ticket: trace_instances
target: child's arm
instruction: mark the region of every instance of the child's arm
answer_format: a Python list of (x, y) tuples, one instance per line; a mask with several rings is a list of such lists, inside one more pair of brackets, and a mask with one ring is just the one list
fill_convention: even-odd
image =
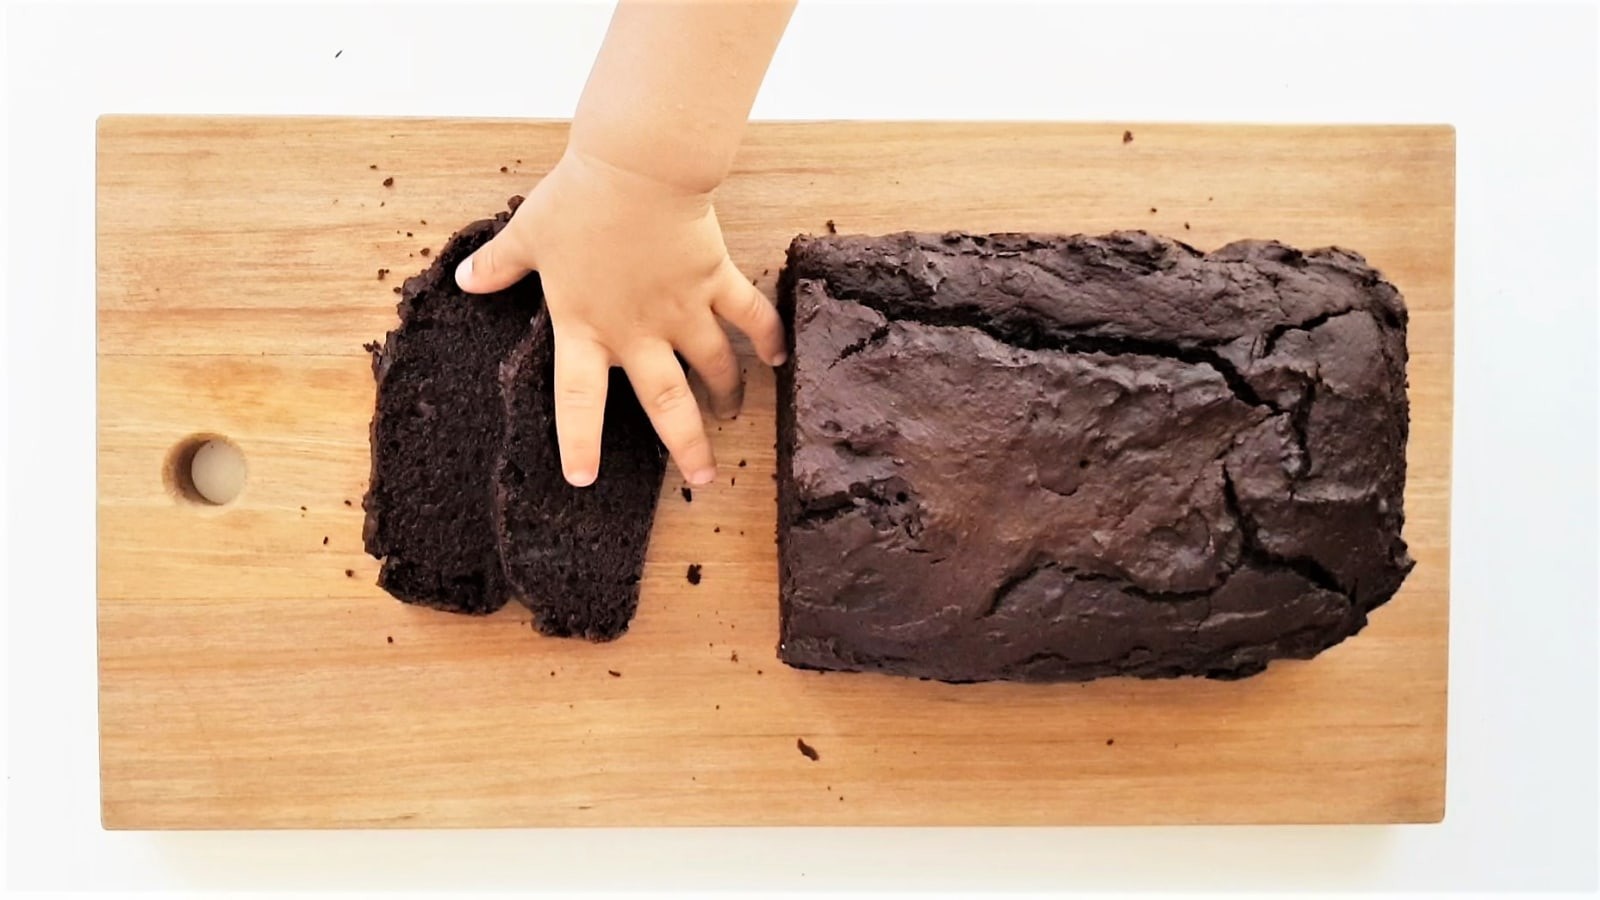
[(749, 336), (759, 356), (771, 366), (783, 363), (783, 329), (773, 307), (729, 259), (710, 197), (731, 164), (755, 95), (793, 9), (794, 0), (620, 1), (575, 116), (565, 155), (526, 199), (502, 233), (463, 263), (456, 278), (466, 291), (487, 292), (507, 287), (536, 267), (540, 273), (555, 333), (555, 394), (558, 436), (565, 475), (575, 485), (589, 485), (597, 474), (609, 366), (622, 365), (658, 432), (687, 480), (699, 485), (715, 478), (715, 463), (697, 406), (673, 351), (681, 353), (703, 380), (718, 415), (736, 414), (742, 398), (741, 369), (716, 317), (725, 318)]

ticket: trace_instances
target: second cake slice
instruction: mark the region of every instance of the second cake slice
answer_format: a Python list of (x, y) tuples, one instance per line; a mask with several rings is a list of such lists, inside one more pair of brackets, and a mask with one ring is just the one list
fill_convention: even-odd
[(641, 573), (666, 464), (666, 453), (621, 369), (611, 369), (602, 437), (602, 456), (598, 480), (587, 488), (573, 488), (563, 477), (555, 427), (553, 334), (547, 310), (541, 308), (528, 335), (500, 365), (501, 390), (506, 407), (506, 432), (494, 473), (494, 521), (504, 572), (516, 595), (533, 613), (535, 627), (544, 634), (610, 641), (625, 632), (637, 608)]

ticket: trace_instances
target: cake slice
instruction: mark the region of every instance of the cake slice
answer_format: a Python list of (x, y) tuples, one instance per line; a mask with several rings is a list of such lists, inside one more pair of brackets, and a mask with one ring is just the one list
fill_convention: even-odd
[(485, 614), (501, 608), (510, 596), (494, 531), (491, 474), (506, 430), (498, 374), (501, 361), (529, 334), (531, 318), (542, 308), (542, 293), (536, 275), (496, 295), (468, 295), (456, 286), (453, 273), (460, 261), (494, 236), (510, 217), (504, 213), (469, 224), (452, 237), (427, 270), (406, 280), (403, 285), (399, 328), (389, 332), (381, 346), (371, 346), (377, 389), (376, 410), (371, 425), (372, 468), (365, 500), (365, 551), (382, 560), (377, 584), (402, 601), (460, 613)]
[(371, 427), (372, 467), (364, 535), (366, 551), (382, 560), (378, 584), (401, 601), (469, 615), (491, 613), (515, 597), (533, 612), (533, 625), (544, 634), (611, 640), (625, 632), (637, 606), (646, 546), (666, 464), (665, 451), (620, 369), (611, 371), (599, 479), (591, 488), (573, 489), (563, 477), (555, 435), (553, 391), (553, 336), (537, 274), (493, 295), (467, 295), (456, 286), (453, 272), (461, 260), (492, 238), (509, 219), (509, 212), (470, 224), (454, 235), (429, 268), (403, 284), (399, 327), (371, 349), (377, 384), (376, 410)]
[(499, 368), (506, 430), (494, 471), (495, 528), (505, 576), (517, 596), (533, 613), (533, 625), (543, 634), (611, 641), (625, 632), (637, 608), (640, 582), (648, 540), (667, 460), (666, 452), (621, 369), (612, 369), (608, 388), (598, 480), (587, 488), (572, 488), (562, 475), (555, 427), (553, 389), (553, 334), (547, 313), (540, 311), (529, 333)]

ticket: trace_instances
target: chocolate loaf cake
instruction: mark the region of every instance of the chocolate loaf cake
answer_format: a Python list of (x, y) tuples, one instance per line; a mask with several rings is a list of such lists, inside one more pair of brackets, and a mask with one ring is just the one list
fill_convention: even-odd
[(1413, 564), (1401, 535), (1407, 433), (1405, 309), (1399, 293), (1355, 253), (1331, 248), (1303, 253), (1274, 242), (1242, 241), (1208, 254), (1148, 233), (1101, 236), (925, 234), (801, 237), (791, 245), (779, 292), (793, 347), (779, 378), (780, 658), (797, 667), (881, 672), (943, 680), (1085, 680), (1103, 676), (1240, 678), (1260, 672), (1274, 658), (1308, 658), (1360, 631), (1370, 612), (1393, 596)]
[(575, 490), (564, 480), (555, 435), (552, 334), (537, 274), (493, 295), (468, 295), (455, 286), (454, 271), (459, 262), (498, 232), (510, 216), (505, 214), (470, 224), (452, 237), (427, 270), (403, 283), (399, 326), (371, 351), (378, 384), (376, 410), (371, 428), (372, 464), (364, 534), (366, 552), (382, 560), (378, 585), (405, 602), (470, 614), (489, 614), (514, 597), (533, 611), (533, 626), (546, 634), (604, 640), (622, 635), (635, 612), (647, 541), (665, 468), (665, 452), (621, 371), (614, 369), (608, 395), (599, 478), (593, 486)]
[(462, 613), (485, 614), (501, 608), (512, 594), (503, 573), (495, 531), (491, 474), (505, 434), (505, 410), (498, 377), (500, 363), (529, 333), (531, 319), (544, 305), (538, 277), (530, 277), (498, 294), (475, 296), (458, 289), (453, 274), (459, 262), (495, 235), (510, 217), (506, 212), (491, 219), (473, 222), (452, 237), (427, 270), (404, 281), (399, 309), (400, 323), (372, 353), (378, 396), (371, 427), (372, 469), (365, 501), (365, 551), (382, 560), (378, 584), (401, 601)]
[(500, 555), (506, 575), (517, 595), (533, 613), (533, 625), (544, 634), (610, 641), (625, 632), (637, 608), (642, 567), (667, 460), (666, 452), (621, 368), (611, 370), (601, 442), (602, 458), (598, 479), (588, 488), (574, 488), (563, 478), (555, 429), (553, 334), (547, 313), (539, 313), (528, 335), (501, 366), (501, 384), (508, 426), (495, 469), (495, 523)]

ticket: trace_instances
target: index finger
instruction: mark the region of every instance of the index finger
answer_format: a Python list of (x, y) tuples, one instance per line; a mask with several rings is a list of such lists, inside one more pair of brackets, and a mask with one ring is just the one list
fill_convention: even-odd
[(584, 488), (596, 480), (600, 463), (601, 443), (609, 375), (609, 357), (604, 348), (589, 339), (564, 338), (557, 332), (554, 351), (554, 395), (557, 438), (564, 475), (571, 485)]

